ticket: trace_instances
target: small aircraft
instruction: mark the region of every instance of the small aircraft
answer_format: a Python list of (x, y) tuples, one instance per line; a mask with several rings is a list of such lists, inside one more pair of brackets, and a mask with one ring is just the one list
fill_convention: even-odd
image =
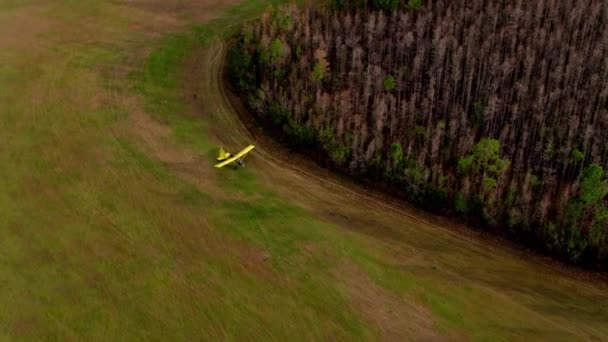
[(220, 148), (219, 153), (217, 161), (221, 162), (214, 166), (217, 168), (222, 168), (227, 165), (232, 164), (236, 166), (243, 167), (245, 166), (244, 159), (255, 147), (254, 145), (250, 145), (244, 149), (233, 156), (222, 148)]

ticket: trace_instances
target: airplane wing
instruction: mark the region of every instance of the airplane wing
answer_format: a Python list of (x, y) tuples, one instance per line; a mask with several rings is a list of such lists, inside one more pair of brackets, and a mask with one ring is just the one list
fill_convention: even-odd
[(214, 166), (217, 168), (221, 168), (232, 163), (241, 158), (253, 150), (255, 147), (254, 145), (250, 145), (232, 157)]

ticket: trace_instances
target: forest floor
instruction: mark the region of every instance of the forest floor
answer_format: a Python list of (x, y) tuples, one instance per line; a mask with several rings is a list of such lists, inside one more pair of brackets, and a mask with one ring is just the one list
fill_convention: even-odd
[[(439, 219), (391, 202), (305, 163), (294, 162), (284, 150), (247, 131), (223, 85), (224, 36), (240, 22), (255, 17), (272, 1), (152, 0), (5, 0), (0, 2), (0, 251), (0, 339), (109, 340), (403, 340), (407, 339), (538, 340), (602, 340), (608, 338), (608, 293), (599, 276), (579, 277), (513, 248), (500, 247)], [(258, 145), (243, 170), (212, 168), (219, 144), (233, 151), (251, 142)]]

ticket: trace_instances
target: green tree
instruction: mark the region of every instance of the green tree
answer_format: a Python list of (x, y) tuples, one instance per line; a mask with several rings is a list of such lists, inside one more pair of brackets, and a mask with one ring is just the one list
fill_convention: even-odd
[[(580, 187), (577, 196), (571, 199), (566, 207), (565, 218), (561, 231), (553, 231), (554, 236), (553, 238), (561, 248), (567, 252), (567, 256), (572, 260), (577, 260), (588, 248), (599, 245), (605, 237), (606, 229), (606, 224), (608, 221), (608, 210), (601, 202), (608, 194), (608, 181), (605, 177), (605, 173), (602, 167), (596, 164), (591, 164), (585, 168), (581, 176)], [(589, 220), (591, 227), (588, 234), (584, 234), (580, 224), (585, 220)]]
[(583, 160), (584, 158), (584, 154), (579, 149), (575, 148), (571, 151), (571, 157), (573, 161), (577, 163)]
[(391, 145), (390, 150), (391, 164), (387, 166), (387, 175), (391, 178), (399, 180), (403, 178), (404, 174), (405, 166), (405, 162), (404, 155), (402, 147), (399, 143), (395, 143)]
[(323, 65), (319, 62), (317, 62), (313, 65), (313, 69), (311, 75), (311, 79), (315, 82), (319, 82), (323, 80), (325, 72)]
[(483, 178), (482, 183), (482, 187), (486, 190), (488, 190), (493, 189), (497, 187), (497, 180), (491, 177), (487, 176)]
[(608, 208), (601, 205), (597, 205), (594, 213), (595, 222), (591, 229), (589, 234), (591, 243), (596, 246), (600, 244), (604, 238), (606, 233), (606, 229), (608, 222)]
[(331, 158), (335, 163), (339, 165), (343, 165), (348, 159), (350, 156), (350, 152), (351, 154), (350, 148), (342, 144), (334, 144), (329, 151), (328, 151)]
[(285, 49), (283, 46), (283, 44), (280, 39), (276, 38), (274, 39), (273, 39), (268, 50), (269, 57), (269, 61), (272, 65), (276, 65), (277, 64), (282, 60), (284, 55), (285, 55)]
[(383, 82), (384, 87), (385, 91), (390, 91), (394, 90), (396, 86), (396, 82), (395, 78), (391, 75), (387, 75), (389, 76), (386, 76)]
[(343, 165), (350, 157), (351, 153), (351, 149), (334, 137), (334, 133), (332, 127), (328, 127), (320, 131), (319, 140), (323, 148), (327, 153), (330, 158), (338, 165)]
[(417, 10), (421, 9), (423, 5), (423, 0), (409, 0), (407, 4), (408, 8), (412, 9)]
[(471, 169), (472, 169), (475, 158), (473, 155), (470, 155), (459, 159), (458, 164), (458, 171), (459, 173), (464, 175), (469, 174)]
[(402, 147), (399, 143), (395, 143), (391, 145), (391, 156), (395, 165), (401, 161), (403, 160), (403, 156), (404, 156)]
[(529, 182), (531, 187), (534, 188), (540, 184), (540, 180), (539, 180), (538, 176), (535, 175), (531, 173), (529, 173)]
[(580, 198), (586, 205), (598, 203), (601, 200), (608, 195), (608, 180), (604, 179), (604, 170), (599, 164), (591, 164), (584, 170), (580, 186)]
[(497, 139), (484, 138), (476, 144), (471, 154), (460, 159), (458, 163), (458, 171), (464, 175), (489, 175), (493, 177), (497, 177), (507, 170), (510, 164), (509, 160), (500, 158), (500, 143)]

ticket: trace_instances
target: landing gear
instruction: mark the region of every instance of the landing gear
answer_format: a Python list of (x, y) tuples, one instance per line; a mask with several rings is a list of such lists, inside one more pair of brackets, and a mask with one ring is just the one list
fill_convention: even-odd
[(245, 166), (244, 159), (245, 158), (240, 158), (236, 160), (235, 163), (236, 166), (239, 167), (243, 168)]

